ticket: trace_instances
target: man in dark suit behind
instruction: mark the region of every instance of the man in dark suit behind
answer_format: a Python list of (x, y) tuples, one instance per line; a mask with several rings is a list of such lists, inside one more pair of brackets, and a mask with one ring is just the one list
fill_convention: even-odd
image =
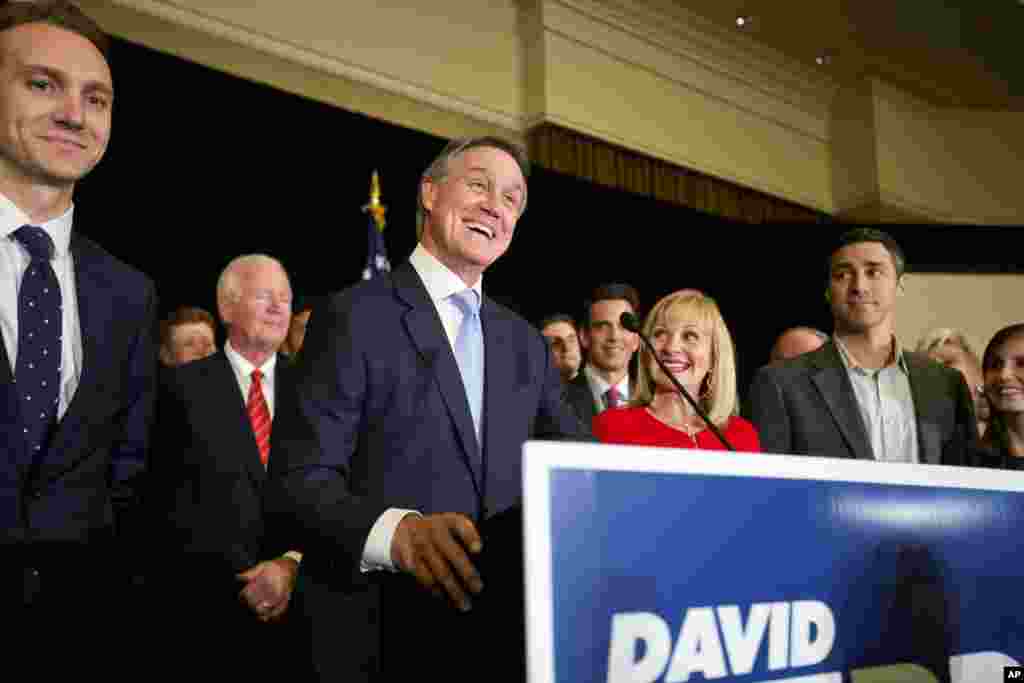
[[(39, 676), (56, 663), (73, 661), (78, 674), (91, 669), (102, 652), (96, 642), (111, 646), (111, 638), (92, 626), (98, 610), (109, 620), (121, 620), (138, 555), (126, 539), (137, 520), (137, 495), (144, 466), (155, 385), (155, 294), (151, 281), (72, 230), (74, 186), (102, 159), (110, 136), (113, 83), (106, 57), (108, 39), (89, 18), (65, 2), (10, 3), (0, 6), (0, 327), (4, 341), (0, 347), (0, 553), (3, 557), (0, 608), (25, 641), (52, 642), (55, 623), (67, 637), (59, 655), (33, 661), (33, 674)], [(5, 648), (15, 656), (27, 654), (13, 641)]]
[(856, 458), (892, 462), (964, 465), (978, 435), (969, 392), (960, 372), (930, 361), (925, 354), (902, 351), (894, 333), (895, 304), (905, 268), (903, 252), (892, 237), (877, 229), (859, 228), (841, 235), (827, 262), (826, 298), (831, 306), (835, 323), (833, 338), (818, 350), (759, 369), (749, 392), (747, 413), (758, 429), (764, 452)]
[[(451, 629), (458, 625), (457, 611), (470, 611), (489, 598), (474, 562), (489, 538), (480, 539), (480, 524), (518, 504), (521, 494), (521, 446), (529, 438), (581, 438), (581, 426), (560, 402), (561, 381), (542, 336), (530, 324), (481, 294), (482, 272), (505, 252), (527, 201), (526, 162), (518, 148), (494, 137), (452, 142), (423, 175), (420, 187), (419, 243), (408, 261), (393, 272), (337, 294), (313, 316), (296, 369), (297, 393), (281, 405), (266, 496), (268, 512), (284, 538), (294, 539), (305, 553), (303, 566), (319, 596), (309, 595), (316, 663), (323, 679), (353, 681), (413, 675), (419, 679), (455, 680), (482, 676), (475, 666), (485, 654)], [(522, 667), (522, 654), (496, 634), (490, 643), (491, 663), (506, 674)], [(401, 575), (418, 588), (393, 611), (383, 605), (401, 582)]]
[[(288, 332), (292, 296), (287, 274), (278, 260), (258, 254), (236, 257), (223, 271), (217, 286), (218, 311), (228, 334), (224, 347), (211, 356), (162, 371), (151, 470), (154, 554), (155, 564), (149, 586), (162, 631), (175, 624), (177, 654), (166, 663), (190, 672), (223, 670), (233, 677), (295, 675), (309, 659), (298, 650), (280, 656), (222, 657), (225, 634), (259, 653), (282, 652), (298, 644), (288, 610), (302, 555), (294, 551), (275, 553), (265, 543), (261, 496), (269, 457), (272, 420), (278, 397), (290, 381), (289, 367), (277, 353)], [(187, 611), (164, 613), (160, 604), (190, 605)]]
[(579, 330), (580, 343), (585, 350), (585, 362), (576, 375), (566, 386), (565, 399), (580, 420), (589, 426), (595, 416), (607, 408), (625, 406), (631, 397), (633, 386), (630, 375), (630, 363), (639, 348), (639, 336), (623, 328), (619, 319), (625, 311), (639, 316), (640, 305), (639, 296), (635, 288), (624, 283), (607, 283), (596, 287), (584, 307), (584, 314)]

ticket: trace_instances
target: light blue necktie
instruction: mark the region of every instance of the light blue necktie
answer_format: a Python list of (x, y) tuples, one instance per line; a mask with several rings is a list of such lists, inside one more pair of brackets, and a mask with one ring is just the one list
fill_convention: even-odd
[(483, 338), (479, 313), (480, 301), (477, 293), (471, 289), (451, 295), (450, 300), (459, 308), (463, 315), (455, 343), (455, 355), (465, 389), (479, 445), (481, 442), (484, 366), (484, 353)]

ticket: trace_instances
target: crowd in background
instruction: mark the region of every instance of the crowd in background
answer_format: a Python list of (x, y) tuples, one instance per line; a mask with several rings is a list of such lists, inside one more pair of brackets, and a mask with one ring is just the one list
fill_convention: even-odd
[[(658, 300), (642, 318), (639, 293), (626, 283), (597, 285), (578, 319), (557, 313), (533, 326), (486, 295), (481, 277), (507, 250), (527, 204), (529, 165), (520, 147), (494, 136), (452, 141), (423, 173), (417, 193), (417, 245), (408, 261), (330, 297), (296, 297), (283, 264), (266, 254), (245, 254), (231, 260), (215, 284), (217, 311), (183, 306), (158, 324), (155, 284), (73, 230), (75, 185), (102, 159), (109, 139), (114, 89), (103, 31), (70, 3), (56, 1), (0, 4), (0, 436), (0, 543), (5, 555), (1, 602), (27, 644), (61, 641), (72, 657), (34, 662), (43, 678), (70, 661), (81, 671), (137, 677), (128, 667), (107, 666), (111, 648), (159, 658), (164, 675), (353, 680), (475, 680), (493, 658), (510, 678), (523, 678), (522, 627), (505, 607), (495, 611), (496, 567), (519, 562), (485, 554), (492, 522), (515, 510), (522, 496), (521, 445), (535, 439), (852, 458), (871, 461), (1018, 468), (1024, 460), (1024, 324), (1000, 329), (979, 359), (962, 334), (950, 329), (928, 334), (912, 352), (895, 335), (895, 307), (907, 263), (899, 245), (884, 231), (860, 227), (843, 234), (823, 258), (822, 287), (835, 323), (830, 334), (804, 327), (785, 331), (749, 387), (737, 387), (736, 353), (725, 310), (698, 289), (680, 289)], [(99, 610), (122, 625), (114, 634), (94, 627)], [(498, 615), (483, 623), (466, 614)], [(218, 320), (227, 338), (217, 345)]]

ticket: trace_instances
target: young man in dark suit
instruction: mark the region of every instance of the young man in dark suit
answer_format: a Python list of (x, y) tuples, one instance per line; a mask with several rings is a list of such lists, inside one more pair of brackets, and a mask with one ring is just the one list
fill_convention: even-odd
[[(90, 19), (69, 3), (48, 1), (35, 3), (4, 3), (0, 10), (0, 328), (4, 342), (0, 346), (0, 554), (3, 558), (0, 606), (25, 640), (40, 642), (51, 637), (56, 622), (68, 636), (62, 657), (39, 659), (35, 675), (61, 661), (75, 661), (78, 672), (90, 670), (98, 641), (111, 646), (110, 634), (98, 633), (91, 621), (100, 610), (106, 618), (121, 619), (139, 557), (128, 537), (138, 521), (137, 498), (144, 467), (154, 394), (156, 305), (152, 282), (73, 230), (75, 184), (102, 159), (109, 141), (114, 90), (107, 57), (108, 39)], [(26, 653), (10, 642), (11, 653)]]
[[(560, 403), (561, 381), (542, 336), (529, 323), (482, 295), (482, 273), (506, 251), (527, 201), (526, 161), (517, 147), (495, 137), (452, 142), (422, 176), (419, 197), (419, 244), (405, 265), (336, 295), (312, 317), (297, 368), (297, 393), (282, 403), (266, 495), (268, 512), (284, 538), (294, 539), (303, 551), (311, 589), (322, 589), (317, 600), (309, 595), (316, 663), (323, 678), (348, 681), (375, 680), (378, 674), (454, 680), (487, 678), (476, 666), (489, 651), (506, 674), (522, 667), (522, 651), (494, 632), (487, 651), (469, 642), (488, 633), (459, 631), (456, 613), (469, 611), (488, 597), (475, 560), (489, 540), (480, 536), (480, 525), (517, 505), (521, 495), (521, 447), (530, 438), (581, 438), (581, 425)], [(396, 575), (405, 575), (415, 588), (391, 611), (382, 602), (398, 594)], [(509, 624), (522, 617), (508, 612)]]
[(224, 347), (208, 357), (162, 371), (150, 479), (154, 570), (149, 586), (156, 614), (163, 603), (190, 605), (188, 610), (159, 617), (164, 629), (174, 623), (178, 653), (167, 664), (189, 670), (264, 677), (299, 673), (309, 661), (299, 650), (277, 657), (222, 657), (224, 633), (247, 644), (254, 652), (286, 651), (298, 645), (288, 612), (302, 556), (293, 549), (279, 552), (269, 547), (264, 532), (262, 501), (274, 415), (279, 396), (290, 382), (289, 366), (277, 352), (288, 333), (292, 293), (285, 269), (273, 258), (259, 254), (237, 257), (224, 269), (217, 286), (218, 311), (228, 334)]
[(632, 395), (633, 384), (630, 374), (630, 363), (639, 348), (640, 340), (637, 335), (624, 329), (620, 320), (622, 314), (628, 312), (639, 316), (640, 302), (636, 289), (624, 283), (607, 283), (596, 287), (584, 307), (584, 315), (579, 330), (580, 343), (585, 350), (585, 362), (576, 375), (566, 386), (565, 399), (580, 420), (589, 426), (596, 415), (608, 408), (625, 406)]
[(825, 296), (831, 306), (835, 325), (833, 338), (815, 351), (760, 369), (749, 391), (747, 413), (758, 429), (764, 452), (855, 458), (892, 462), (964, 465), (977, 435), (970, 394), (961, 373), (928, 360), (927, 355), (902, 350), (895, 335), (895, 305), (905, 268), (903, 252), (892, 237), (877, 229), (861, 228), (845, 232), (838, 240), (827, 261)]

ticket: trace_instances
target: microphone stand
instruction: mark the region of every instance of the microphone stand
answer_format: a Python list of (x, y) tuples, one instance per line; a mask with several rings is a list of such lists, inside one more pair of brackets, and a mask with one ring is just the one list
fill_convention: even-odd
[(667, 368), (660, 359), (650, 340), (642, 333), (636, 316), (626, 310), (620, 317), (620, 324), (627, 330), (635, 333), (646, 345), (655, 361), (661, 370), (707, 426), (723, 445), (730, 451), (735, 451), (735, 449), (718, 428), (710, 419), (690, 394)]

